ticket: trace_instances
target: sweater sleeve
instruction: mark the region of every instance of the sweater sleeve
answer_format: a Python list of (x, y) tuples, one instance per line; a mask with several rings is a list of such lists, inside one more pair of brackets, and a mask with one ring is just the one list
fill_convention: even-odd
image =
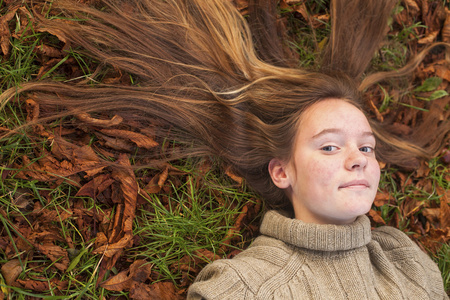
[(199, 274), (189, 289), (187, 299), (191, 300), (204, 299), (212, 300), (217, 299), (223, 300), (230, 299), (252, 299), (253, 297), (241, 276), (233, 267), (231, 260), (218, 260), (206, 266)]
[[(396, 228), (385, 226), (376, 229), (373, 235), (375, 239), (378, 239), (385, 251), (390, 254), (398, 269), (406, 273), (410, 279), (410, 281), (422, 286), (428, 293), (431, 299), (450, 299), (444, 290), (443, 279), (439, 270), (439, 269), (434, 261), (424, 252), (419, 248), (417, 244), (410, 239), (406, 234)], [(409, 264), (412, 258), (415, 262), (414, 265)]]

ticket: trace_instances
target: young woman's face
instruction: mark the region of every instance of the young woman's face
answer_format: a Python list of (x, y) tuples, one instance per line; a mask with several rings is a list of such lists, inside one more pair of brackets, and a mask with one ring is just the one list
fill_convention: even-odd
[(306, 222), (322, 224), (347, 224), (353, 222), (357, 216), (364, 214), (369, 211), (376, 194), (380, 175), (380, 169), (374, 153), (375, 139), (368, 121), (362, 112), (354, 106), (344, 101), (336, 99), (328, 99), (317, 103), (309, 108), (302, 114), (298, 132), (296, 138), (291, 162), (284, 164), (276, 159), (271, 161), (269, 169), (275, 184), (279, 187), (284, 188), (292, 202), (296, 218)]

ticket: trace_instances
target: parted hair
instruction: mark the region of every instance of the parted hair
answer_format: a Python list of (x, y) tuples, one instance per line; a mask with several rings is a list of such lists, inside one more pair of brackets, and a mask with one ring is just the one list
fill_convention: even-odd
[[(58, 0), (52, 4), (64, 15), (81, 21), (65, 22), (41, 18), (40, 26), (62, 37), (79, 51), (103, 63), (134, 75), (137, 85), (105, 84), (90, 85), (42, 81), (28, 82), (18, 89), (11, 89), (3, 93), (1, 100), (3, 104), (19, 93), (32, 93), (40, 104), (64, 106), (65, 110), (52, 118), (73, 114), (100, 112), (118, 113), (123, 117), (145, 120), (156, 118), (163, 120), (174, 132), (176, 140), (189, 144), (184, 155), (215, 155), (246, 179), (249, 185), (265, 199), (269, 206), (285, 206), (290, 202), (284, 193), (272, 183), (268, 170), (269, 161), (274, 158), (289, 160), (302, 112), (316, 102), (330, 98), (343, 99), (366, 111), (361, 95), (367, 87), (386, 77), (401, 76), (410, 71), (418, 62), (395, 72), (361, 77), (385, 35), (388, 18), (395, 2), (391, 0), (333, 0), (332, 5), (332, 32), (321, 59), (310, 69), (301, 69), (290, 66), (285, 56), (273, 14), (275, 1), (250, 1), (250, 15), (248, 23), (228, 0), (141, 0), (125, 1), (103, 0), (101, 10), (67, 0)], [(372, 125), (379, 144), (377, 157), (400, 166), (409, 164), (411, 157), (425, 158), (440, 148), (448, 133), (448, 127), (441, 129), (441, 135), (425, 148), (402, 140), (372, 120)]]

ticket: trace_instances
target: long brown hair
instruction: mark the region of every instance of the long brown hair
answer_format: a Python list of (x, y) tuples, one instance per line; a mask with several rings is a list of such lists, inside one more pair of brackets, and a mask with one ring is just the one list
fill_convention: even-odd
[[(271, 55), (263, 56), (271, 49), (282, 45), (274, 40), (270, 47), (255, 50), (251, 32), (245, 20), (228, 0), (134, 0), (132, 8), (127, 2), (104, 0), (105, 9), (100, 10), (66, 0), (53, 3), (65, 16), (83, 19), (77, 23), (41, 19), (42, 28), (63, 37), (80, 51), (102, 62), (133, 75), (136, 82), (134, 86), (100, 84), (89, 87), (85, 84), (70, 84), (47, 81), (25, 83), (17, 92), (22, 93), (32, 92), (36, 101), (43, 105), (62, 105), (66, 109), (53, 119), (64, 115), (97, 112), (109, 112), (144, 121), (153, 118), (161, 119), (173, 130), (178, 141), (188, 143), (185, 155), (215, 155), (234, 168), (272, 207), (290, 203), (283, 192), (274, 186), (268, 172), (268, 162), (275, 157), (289, 160), (300, 116), (305, 109), (318, 101), (329, 98), (345, 99), (364, 110), (360, 87), (361, 75), (385, 34), (385, 25), (393, 0), (336, 0), (333, 4), (333, 32), (320, 64), (310, 70), (285, 67), (283, 51), (279, 49)], [(374, 130), (382, 145), (380, 156), (387, 161), (402, 165), (411, 157), (426, 156), (427, 152), (422, 148), (400, 140), (375, 123)], [(259, 22), (260, 44), (278, 31), (265, 35), (264, 24)], [(353, 14), (350, 33), (346, 34), (342, 23), (349, 15)], [(16, 90), (10, 89), (1, 96), (1, 104), (15, 96)], [(254, 16), (265, 10), (253, 3)], [(279, 66), (263, 61), (264, 57), (274, 61)], [(350, 36), (353, 44), (344, 41)]]

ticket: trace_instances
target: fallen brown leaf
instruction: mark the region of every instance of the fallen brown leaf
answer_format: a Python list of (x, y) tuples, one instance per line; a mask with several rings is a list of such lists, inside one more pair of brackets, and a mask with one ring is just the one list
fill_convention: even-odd
[(65, 289), (68, 285), (68, 281), (61, 281), (55, 278), (48, 280), (48, 278), (38, 278), (41, 280), (34, 280), (30, 279), (22, 280), (21, 279), (17, 280), (17, 283), (21, 285), (23, 288), (31, 290), (38, 292), (43, 292), (56, 288), (59, 290), (61, 290)]
[(443, 244), (447, 243), (450, 239), (450, 228), (446, 227), (448, 228), (442, 229), (440, 229), (430, 228), (427, 235), (420, 238), (420, 243), (422, 243), (426, 249), (430, 251), (435, 252), (442, 247)]
[(87, 113), (83, 113), (81, 114), (77, 114), (76, 117), (82, 121), (91, 125), (102, 127), (110, 127), (119, 125), (123, 120), (123, 118), (117, 115), (115, 115), (109, 120), (105, 120), (93, 118), (88, 114)]
[[(39, 26), (36, 30), (39, 32), (47, 32), (57, 37), (62, 42), (67, 44), (68, 40), (66, 36), (62, 31), (57, 29), (59, 27), (55, 26), (51, 27), (53, 28), (47, 28), (43, 26)], [(74, 22), (69, 20), (59, 19), (54, 19), (51, 21), (55, 24), (62, 23), (67, 23), (74, 24)]]
[(449, 65), (447, 64), (445, 65), (435, 65), (435, 71), (437, 76), (444, 79), (445, 80), (449, 82), (450, 82), (450, 72)]
[[(36, 77), (40, 79), (41, 78), (50, 70), (54, 67), (59, 63), (61, 62), (62, 58), (54, 58), (50, 59), (41, 65), (41, 66)], [(75, 62), (76, 61), (72, 58), (70, 58), (65, 60), (64, 64), (67, 64)], [(51, 49), (46, 48), (48, 52)], [(57, 53), (53, 54), (56, 55), (56, 54)]]
[(450, 191), (448, 190), (442, 192), (442, 197), (440, 201), (440, 213), (439, 217), (440, 225), (442, 229), (446, 228), (450, 228), (450, 199), (449, 195)]
[(64, 272), (67, 268), (70, 262), (67, 251), (56, 245), (50, 244), (39, 245), (41, 244), (35, 244), (36, 249), (40, 251), (45, 255), (51, 260), (54, 262), (54, 266), (60, 270)]
[(389, 193), (385, 191), (382, 191), (377, 193), (374, 201), (374, 205), (377, 207), (380, 207), (390, 202), (391, 197)]
[(54, 47), (53, 47), (43, 44), (40, 45), (35, 47), (34, 51), (45, 56), (54, 58), (63, 56), (62, 55), (62, 51)]
[(225, 171), (225, 174), (228, 176), (234, 181), (239, 184), (242, 184), (243, 178), (234, 174), (231, 169), (230, 167), (227, 167)]
[(24, 211), (26, 211), (32, 209), (33, 205), (34, 194), (28, 189), (22, 188), (18, 188), (12, 197), (12, 204)]
[(120, 152), (131, 153), (135, 148), (135, 147), (132, 143), (127, 141), (123, 139), (110, 137), (104, 134), (102, 134), (99, 132), (94, 133), (102, 140), (103, 140), (102, 145), (108, 147), (112, 149)]
[(143, 189), (149, 194), (152, 194), (160, 192), (164, 184), (168, 177), (169, 173), (169, 165), (167, 164), (164, 169), (161, 173), (154, 176)]
[(120, 138), (126, 140), (128, 140), (134, 143), (139, 147), (147, 149), (150, 149), (155, 147), (159, 144), (151, 138), (142, 134), (135, 132), (123, 130), (113, 129), (103, 129), (102, 128), (101, 133), (105, 134), (111, 137)]
[(5, 280), (6, 284), (13, 287), (16, 280), (21, 273), (22, 271), (22, 267), (20, 263), (19, 259), (14, 259), (5, 263), (1, 268), (1, 272)]
[(132, 226), (135, 215), (136, 204), (138, 192), (138, 186), (127, 155), (125, 154), (121, 154), (117, 162), (118, 166), (113, 169), (112, 178), (119, 182), (123, 201), (123, 205), (119, 204), (117, 207), (123, 207), (123, 211), (116, 210), (114, 225), (114, 232), (109, 239), (109, 244), (101, 246), (93, 251), (96, 253), (103, 253), (105, 257), (109, 258), (107, 268), (111, 268), (122, 252), (124, 248), (131, 246), (133, 242)]
[(148, 263), (144, 260), (137, 260), (130, 266), (129, 270), (125, 270), (112, 277), (108, 278), (107, 280), (100, 284), (100, 286), (108, 290), (115, 291), (130, 290), (134, 282), (143, 283), (149, 278), (151, 273), (152, 265)]
[(411, 14), (415, 14), (419, 12), (420, 10), (419, 6), (417, 4), (414, 0), (404, 0), (404, 2), (405, 2), (408, 9), (410, 10)]
[(202, 266), (207, 262), (216, 260), (221, 258), (220, 256), (206, 249), (200, 249), (195, 251), (192, 255), (186, 255), (177, 262), (171, 265), (170, 268), (171, 270), (175, 270), (175, 272), (183, 271), (183, 272), (196, 274), (200, 271)]
[(445, 8), (446, 16), (446, 17), (443, 28), (441, 33), (442, 39), (443, 42), (450, 43), (450, 12), (449, 8)]
[(430, 33), (426, 36), (418, 40), (418, 43), (421, 44), (429, 44), (433, 42), (437, 37), (439, 33), (439, 30), (437, 30)]
[(439, 208), (426, 208), (422, 210), (422, 212), (423, 216), (432, 224), (438, 224), (440, 218), (441, 212)]
[(113, 184), (116, 180), (112, 179), (110, 174), (101, 174), (99, 175), (94, 177), (93, 179), (82, 186), (77, 193), (76, 196), (87, 196), (93, 199), (96, 199), (97, 195), (101, 193)]
[(9, 29), (8, 22), (14, 17), (19, 6), (17, 6), (10, 8), (10, 9), (7, 13), (0, 17), (0, 47), (2, 51), (5, 56), (9, 55), (10, 49), (10, 44), (9, 40), (11, 36), (10, 30)]
[(161, 190), (161, 186), (158, 184), (160, 176), (160, 174), (153, 176), (151, 180), (148, 183), (143, 189), (143, 190), (149, 194), (152, 194), (157, 193)]
[(171, 282), (159, 282), (149, 285), (139, 283), (135, 283), (132, 287), (130, 291), (130, 299), (144, 299), (167, 300), (172, 300), (183, 299), (181, 296), (177, 294), (174, 284)]
[(107, 245), (108, 239), (104, 233), (102, 232), (98, 232), (96, 237), (95, 244), (94, 243), (95, 248), (99, 248), (101, 246)]
[(422, 161), (419, 168), (416, 171), (417, 178), (418, 177), (426, 177), (430, 173), (430, 169), (427, 162)]
[(381, 218), (381, 213), (380, 211), (376, 211), (372, 209), (368, 212), (369, 215), (375, 223), (386, 225), (386, 223), (382, 217)]

